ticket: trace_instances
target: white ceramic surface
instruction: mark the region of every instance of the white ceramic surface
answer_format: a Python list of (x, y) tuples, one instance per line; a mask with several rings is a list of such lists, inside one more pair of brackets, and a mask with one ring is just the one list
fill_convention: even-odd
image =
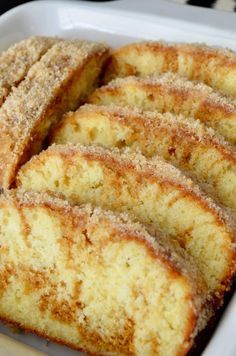
[[(113, 46), (118, 46), (133, 41), (144, 39), (190, 42), (203, 42), (211, 45), (228, 47), (236, 50), (236, 15), (232, 13), (227, 13), (175, 4), (164, 0), (119, 0), (114, 2), (98, 3), (88, 3), (77, 1), (41, 1), (25, 4), (13, 9), (0, 17), (0, 50), (21, 39), (34, 34), (61, 36), (67, 38), (76, 38), (106, 41)], [(236, 293), (226, 310), (216, 331), (204, 352), (202, 356), (236, 356)], [(13, 333), (0, 323), (0, 331), (16, 339), (54, 356), (77, 356), (82, 354), (56, 344), (49, 343), (35, 336)], [(0, 348), (0, 356), (10, 356), (2, 353)]]

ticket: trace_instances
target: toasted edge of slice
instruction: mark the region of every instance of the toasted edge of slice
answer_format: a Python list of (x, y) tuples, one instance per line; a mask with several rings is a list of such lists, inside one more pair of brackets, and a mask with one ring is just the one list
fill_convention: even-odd
[(131, 75), (148, 75), (158, 73), (162, 73), (170, 71), (187, 77), (191, 80), (199, 80), (209, 85), (225, 94), (236, 98), (236, 53), (230, 50), (211, 47), (201, 44), (186, 44), (176, 43), (154, 42), (141, 42), (127, 45), (116, 50), (110, 56), (104, 75), (104, 82), (108, 82), (117, 77), (123, 77)]
[(135, 107), (146, 110), (155, 111), (162, 113), (167, 112), (171, 112), (175, 114), (181, 114), (187, 117), (192, 117), (201, 121), (211, 127), (220, 134), (227, 140), (236, 145), (236, 107), (235, 102), (215, 92), (209, 87), (201, 83), (192, 82), (175, 74), (169, 73), (161, 75), (142, 78), (138, 77), (129, 77), (121, 79), (117, 79), (113, 81), (106, 86), (99, 88), (93, 92), (88, 99), (88, 103), (104, 105), (117, 104), (117, 105)]
[(164, 114), (160, 114), (152, 112), (143, 112), (139, 110), (132, 110), (116, 106), (109, 106), (83, 105), (75, 112), (67, 113), (53, 131), (51, 135), (51, 141), (60, 144), (70, 143), (93, 144), (97, 144), (110, 148), (114, 147), (121, 148), (128, 147), (133, 150), (140, 150), (142, 154), (149, 158), (157, 154), (186, 172), (204, 188), (208, 193), (213, 195), (218, 201), (236, 212), (236, 153), (222, 138), (216, 135), (214, 131), (196, 120), (179, 116), (175, 116), (169, 113)]
[(34, 36), (21, 41), (11, 46), (6, 50), (0, 54), (0, 106), (2, 105), (10, 91), (11, 91), (12, 87), (16, 86), (23, 80), (31, 66), (35, 63), (53, 46), (59, 39), (55, 38), (36, 36)]
[(111, 210), (128, 212), (132, 214), (141, 222), (147, 225), (151, 230), (157, 228), (180, 244), (194, 259), (207, 284), (209, 293), (216, 299), (216, 304), (220, 302), (225, 290), (229, 288), (230, 282), (235, 270), (235, 232), (232, 219), (208, 197), (204, 195), (196, 185), (182, 174), (178, 169), (157, 157), (152, 161), (139, 154), (132, 153), (128, 150), (122, 153), (117, 150), (106, 149), (98, 146), (68, 145), (53, 145), (22, 167), (18, 175), (17, 186), (28, 191), (51, 192), (55, 194), (60, 194), (71, 202), (77, 204), (88, 202)]
[(105, 45), (93, 42), (77, 41), (64, 41), (56, 44), (42, 57), (40, 61), (33, 65), (25, 78), (16, 89), (14, 89), (0, 109), (0, 135), (1, 139), (0, 152), (0, 186), (7, 188), (11, 187), (14, 182), (16, 173), (20, 165), (25, 162), (35, 153), (40, 151), (43, 143), (51, 127), (57, 123), (65, 111), (76, 109), (80, 103), (96, 86), (99, 74), (104, 61), (108, 54), (108, 49)]
[(131, 222), (126, 215), (119, 215), (98, 208), (94, 209), (87, 205), (79, 208), (70, 206), (67, 202), (44, 194), (26, 193), (10, 191), (0, 197), (0, 244), (1, 248), (0, 279), (0, 318), (48, 338), (75, 348), (98, 354), (113, 352), (120, 355), (141, 355), (145, 354), (160, 355), (184, 355), (191, 346), (195, 335), (206, 323), (207, 308), (205, 304), (206, 290), (194, 267), (190, 267), (177, 253), (155, 238), (151, 237), (141, 225)]

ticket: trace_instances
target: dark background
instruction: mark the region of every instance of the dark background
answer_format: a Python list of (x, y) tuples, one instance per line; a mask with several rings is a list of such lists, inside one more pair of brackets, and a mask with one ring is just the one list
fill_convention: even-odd
[(6, 0), (4, 1), (0, 1), (0, 14), (1, 14), (14, 7), (23, 3), (28, 2), (26, 1), (12, 1)]
[[(0, 15), (6, 11), (14, 7), (23, 3), (27, 2), (27, 0), (16, 1), (2, 0), (2, 1), (0, 0)], [(190, 5), (200, 6), (205, 7), (214, 7), (214, 5), (217, 0), (186, 0), (185, 2)], [(92, 1), (100, 2), (105, 1), (113, 1), (111, 0), (89, 0)], [(235, 2), (235, 7), (234, 11), (236, 11), (236, 0), (234, 0)], [(221, 0), (222, 2), (225, 0)], [(87, 0), (83, 0), (85, 1)], [(155, 0), (157, 1), (159, 0)]]
[[(28, 0), (18, 1), (12, 1), (6, 0), (2, 1), (0, 0), (0, 15), (10, 9), (14, 7), (23, 3), (25, 3), (29, 1), (31, 0), (26, 1)], [(92, 1), (98, 1), (96, 2), (102, 1), (104, 0), (94, 0)]]
[[(25, 0), (18, 1), (14, 1), (4, 0), (4, 3), (0, 0), (0, 15), (10, 9), (16, 6), (29, 1)], [(214, 7), (214, 5), (217, 0), (186, 0), (186, 3), (190, 5), (192, 5), (204, 7)], [(89, 0), (92, 1), (100, 2), (105, 1), (115, 1), (113, 0)], [(234, 11), (236, 11), (236, 0), (234, 0), (235, 2), (235, 6)], [(221, 0), (222, 2), (225, 0)], [(83, 0), (85, 1), (87, 0)], [(159, 0), (155, 0), (157, 1)]]

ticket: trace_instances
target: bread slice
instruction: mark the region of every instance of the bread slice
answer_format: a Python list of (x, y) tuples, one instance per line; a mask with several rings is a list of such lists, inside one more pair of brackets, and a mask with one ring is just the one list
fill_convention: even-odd
[(174, 250), (150, 236), (143, 227), (128, 220), (126, 216), (118, 216), (106, 211), (88, 206), (72, 207), (65, 201), (44, 195), (11, 191), (0, 197), (0, 249), (1, 253), (0, 270), (0, 319), (63, 344), (98, 355), (185, 355), (198, 331), (205, 325), (207, 309), (204, 311), (206, 292), (204, 285), (193, 267), (189, 267)]
[(135, 77), (129, 77), (112, 81), (109, 85), (99, 88), (88, 98), (88, 102), (94, 104), (110, 105), (111, 103), (119, 105), (126, 105), (152, 111), (157, 111), (161, 113), (167, 112), (171, 112), (175, 114), (183, 114), (186, 118), (190, 116), (199, 120), (211, 127), (233, 144), (236, 144), (236, 107), (235, 102), (224, 97), (215, 92), (209, 87), (203, 84), (199, 84), (189, 81), (174, 74), (169, 73), (162, 75), (143, 78)]
[(115, 106), (106, 107), (106, 106), (86, 105), (81, 107), (75, 112), (67, 113), (54, 130), (50, 141), (59, 144), (71, 143), (98, 144), (107, 147), (118, 147), (116, 148), (128, 147), (134, 150), (139, 150), (147, 157), (152, 157), (158, 154), (162, 157), (187, 173), (192, 177), (209, 193), (213, 195), (218, 201), (236, 212), (236, 152), (223, 139), (215, 135), (214, 131), (199, 122), (190, 118), (186, 119), (181, 116), (175, 116), (169, 113), (163, 114), (130, 110), (126, 108)]
[(16, 86), (23, 80), (31, 66), (39, 60), (47, 51), (54, 44), (58, 41), (58, 39), (46, 37), (35, 36), (26, 39), (17, 43), (13, 45), (5, 51), (0, 54), (0, 106), (2, 105), (10, 91), (11, 91), (12, 87)]
[(79, 103), (95, 88), (102, 65), (108, 54), (108, 48), (104, 45), (91, 42), (71, 41), (64, 41), (56, 44), (42, 57), (40, 61), (33, 65), (29, 71), (27, 76), (14, 91), (10, 94), (0, 110), (0, 186), (7, 188), (11, 187), (14, 182), (16, 173), (20, 165), (26, 161), (35, 153), (40, 151), (43, 142), (48, 133), (49, 129), (59, 120), (64, 112), (77, 108)]
[(236, 98), (236, 53), (229, 50), (211, 47), (201, 44), (189, 44), (157, 42), (142, 42), (128, 45), (115, 50), (109, 59), (107, 67), (104, 76), (104, 81), (107, 82), (117, 77), (123, 77), (131, 75), (148, 75), (156, 73), (172, 72), (177, 73), (192, 80), (199, 80), (209, 85), (225, 94)]
[(160, 159), (149, 161), (142, 156), (128, 151), (121, 154), (118, 150), (111, 150), (96, 146), (87, 146), (69, 145), (53, 145), (22, 167), (18, 175), (17, 186), (29, 191), (48, 192), (59, 194), (73, 203), (78, 204), (87, 202), (120, 212), (128, 212), (134, 215), (139, 221), (148, 225), (150, 229), (159, 229), (181, 245), (193, 257), (207, 284), (209, 293), (220, 299), (228, 287), (232, 276), (235, 270), (235, 232), (231, 226), (230, 218), (209, 198), (203, 195), (199, 189), (176, 168)]

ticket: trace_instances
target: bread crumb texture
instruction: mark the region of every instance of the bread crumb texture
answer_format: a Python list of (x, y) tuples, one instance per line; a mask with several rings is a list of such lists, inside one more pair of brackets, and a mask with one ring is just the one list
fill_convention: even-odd
[(34, 154), (40, 151), (51, 127), (57, 123), (65, 111), (76, 109), (81, 102), (96, 86), (101, 67), (108, 53), (108, 49), (105, 45), (93, 42), (79, 41), (60, 41), (52, 46), (44, 56), (36, 63), (31, 67), (27, 75), (17, 88), (14, 88), (0, 109), (0, 133), (1, 137), (0, 154), (0, 186), (4, 188), (8, 188), (12, 186), (17, 171), (20, 165), (26, 161)]
[(146, 77), (137, 77), (133, 76), (124, 78), (119, 78), (112, 81), (109, 84), (98, 89), (88, 98), (88, 102), (92, 104), (107, 105), (113, 104), (135, 108), (152, 111), (157, 111), (161, 113), (170, 112), (177, 115), (181, 114), (186, 117), (192, 117), (201, 121), (211, 127), (233, 144), (236, 144), (236, 108), (235, 101), (216, 92), (211, 88), (204, 84), (190, 81), (176, 74), (170, 73), (166, 73), (161, 75), (154, 75)]
[(227, 49), (211, 47), (203, 44), (195, 44), (156, 42), (145, 42), (130, 44), (114, 51), (108, 61), (107, 68), (104, 75), (104, 82), (107, 82), (117, 77), (124, 77), (130, 75), (144, 76), (156, 73), (159, 74), (167, 72), (174, 72), (186, 77), (191, 80), (198, 80), (205, 83), (226, 95), (236, 98), (236, 53)]
[(18, 176), (18, 186), (28, 191), (51, 192), (61, 195), (73, 203), (78, 204), (87, 202), (113, 210), (128, 212), (137, 217), (139, 221), (162, 231), (180, 244), (195, 260), (208, 286), (209, 293), (220, 299), (228, 287), (235, 269), (235, 248), (234, 244), (235, 234), (232, 221), (225, 211), (221, 209), (208, 197), (204, 195), (191, 179), (185, 177), (178, 169), (159, 158), (149, 161), (141, 154), (133, 153), (128, 150), (122, 153), (117, 150), (111, 150), (96, 146), (68, 145), (54, 145), (34, 158), (21, 169)]
[(51, 141), (58, 144), (73, 143), (92, 144), (122, 149), (128, 147), (133, 151), (140, 150), (147, 158), (151, 158), (158, 154), (166, 160), (181, 169), (190, 176), (208, 193), (221, 203), (236, 212), (236, 156), (235, 149), (213, 130), (200, 122), (191, 118), (185, 118), (181, 115), (176, 115), (168, 113), (162, 114), (154, 112), (144, 112), (138, 109), (134, 110), (114, 105), (109, 106), (83, 105), (75, 113), (71, 112), (66, 114), (51, 135)]
[(191, 345), (195, 334), (206, 322), (203, 306), (205, 291), (201, 282), (184, 266), (175, 252), (168, 249), (158, 243), (158, 237), (152, 238), (140, 225), (131, 223), (125, 215), (119, 217), (113, 213), (89, 206), (73, 207), (63, 200), (53, 198), (45, 194), (27, 193), (11, 191), (1, 196), (0, 203), (0, 318), (15, 323), (21, 327), (75, 348), (100, 355), (184, 355)]
[(35, 36), (19, 42), (0, 54), (0, 320), (91, 355), (110, 356), (185, 356), (191, 348), (197, 335), (206, 325), (224, 301), (225, 292), (230, 289), (236, 270), (236, 152), (236, 54), (232, 51), (195, 44), (170, 44), (163, 42), (144, 42), (128, 45), (113, 51), (104, 43)]
[(24, 78), (32, 65), (38, 61), (52, 46), (54, 44), (60, 40), (56, 38), (34, 36), (17, 43), (13, 45), (9, 48), (0, 54), (0, 106), (2, 105), (12, 88), (18, 85)]

